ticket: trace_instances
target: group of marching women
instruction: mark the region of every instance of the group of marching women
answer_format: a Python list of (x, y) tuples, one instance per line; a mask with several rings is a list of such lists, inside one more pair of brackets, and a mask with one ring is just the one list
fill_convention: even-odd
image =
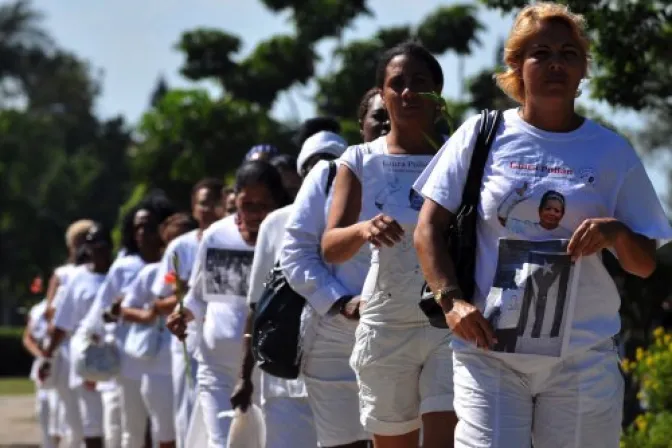
[[(318, 120), (303, 130), (298, 158), (277, 155), (272, 145), (255, 146), (239, 169), (230, 195), (217, 181), (203, 181), (192, 189), (192, 215), (176, 213), (163, 197), (149, 198), (130, 213), (124, 229), (124, 253), (112, 261), (110, 234), (97, 223), (78, 222), (67, 233), (71, 262), (56, 270), (47, 300), (32, 311), (28, 332), (43, 345), (35, 346), (37, 382), (54, 384), (45, 396), (45, 431), (57, 436), (66, 427), (71, 446), (142, 447), (149, 426), (153, 443), (161, 447), (227, 447), (232, 411), (260, 404), (266, 429), (265, 447), (397, 448), (490, 447), (618, 447), (622, 415), (623, 385), (614, 339), (620, 330), (618, 291), (601, 261), (602, 250), (612, 251), (626, 271), (645, 278), (655, 270), (656, 241), (672, 238), (672, 230), (641, 162), (626, 139), (577, 113), (573, 104), (588, 73), (589, 43), (583, 19), (557, 3), (537, 3), (520, 11), (505, 47), (506, 71), (497, 76), (497, 84), (521, 107), (468, 118), (450, 137), (440, 132), (441, 107), (424, 93), (441, 93), (445, 78), (437, 60), (421, 44), (408, 41), (382, 54), (373, 88), (364, 98), (358, 115), (363, 143), (348, 147), (336, 128)], [(255, 304), (266, 294), (265, 281), (276, 265), (292, 289), (306, 300), (301, 320), (301, 374), (295, 379), (277, 378), (255, 368), (253, 328)], [(112, 379), (94, 382), (80, 376), (82, 344), (114, 340), (122, 349), (120, 369)], [(151, 350), (138, 343), (143, 327), (159, 328), (159, 343)], [(465, 270), (472, 249), (473, 267)]]

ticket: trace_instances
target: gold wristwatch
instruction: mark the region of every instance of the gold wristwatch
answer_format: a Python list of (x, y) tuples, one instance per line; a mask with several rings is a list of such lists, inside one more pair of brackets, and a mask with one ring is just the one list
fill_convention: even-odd
[(450, 286), (439, 289), (434, 295), (434, 298), (438, 305), (442, 306), (443, 299), (451, 299), (451, 310), (452, 308), (453, 300), (461, 298), (461, 290), (459, 286)]

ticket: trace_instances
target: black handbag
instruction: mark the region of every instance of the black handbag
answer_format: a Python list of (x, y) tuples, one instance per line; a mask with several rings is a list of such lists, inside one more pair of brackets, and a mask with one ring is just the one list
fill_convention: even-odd
[[(261, 297), (254, 308), (251, 348), (252, 354), (260, 369), (273, 376), (288, 379), (295, 379), (299, 376), (302, 356), (301, 317), (306, 302), (305, 298), (293, 290), (289, 284), (278, 262), (270, 273)], [(337, 172), (337, 166), (334, 161), (330, 161), (325, 188), (325, 196), (328, 196)]]
[(306, 302), (304, 298), (293, 290), (289, 285), (281, 268), (277, 263), (270, 274), (269, 279), (262, 294), (254, 309), (251, 346), (252, 354), (260, 369), (273, 376), (288, 379), (294, 379), (299, 376), (302, 356), (300, 327), (302, 311)]
[[(473, 152), (459, 210), (447, 231), (447, 237), (448, 249), (455, 268), (455, 272), (464, 300), (472, 301), (475, 289), (475, 271), (477, 236), (476, 237), (477, 208), (480, 201), (480, 194), (485, 166), (502, 115), (501, 111), (482, 110), (480, 126)], [(421, 292), (420, 308), (427, 317), (431, 325), (438, 328), (448, 328), (442, 308), (435, 300), (432, 292), (425, 283)]]

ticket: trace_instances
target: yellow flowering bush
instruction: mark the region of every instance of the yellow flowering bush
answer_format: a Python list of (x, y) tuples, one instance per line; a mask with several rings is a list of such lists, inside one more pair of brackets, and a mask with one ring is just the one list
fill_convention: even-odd
[(621, 440), (621, 448), (667, 448), (672, 447), (672, 333), (666, 333), (662, 328), (658, 328), (653, 332), (654, 339), (651, 345), (646, 349), (639, 347), (636, 351), (634, 360), (623, 359), (622, 368), (626, 374), (630, 374), (640, 387), (638, 397), (646, 409), (645, 413), (638, 416), (634, 422), (625, 432)]

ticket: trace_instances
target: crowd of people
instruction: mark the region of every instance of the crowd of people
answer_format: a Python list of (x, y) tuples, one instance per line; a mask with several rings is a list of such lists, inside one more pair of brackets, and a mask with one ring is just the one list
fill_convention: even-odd
[[(177, 211), (166, 196), (154, 193), (128, 212), (123, 224), (122, 249), (113, 259), (111, 234), (97, 221), (77, 220), (66, 232), (69, 261), (55, 270), (45, 299), (31, 310), (24, 343), (37, 359), (34, 368), (44, 446), (99, 447), (227, 447), (232, 410), (261, 406), (266, 432), (265, 448), (433, 448), (458, 447), (617, 448), (622, 420), (623, 383), (614, 339), (620, 331), (619, 295), (599, 256), (602, 249), (614, 252), (624, 270), (645, 278), (654, 271), (656, 240), (672, 239), (672, 230), (640, 160), (626, 139), (577, 113), (574, 102), (588, 73), (589, 43), (583, 18), (557, 3), (537, 3), (520, 11), (505, 47), (506, 70), (496, 82), (520, 107), (502, 112), (486, 159), (478, 197), (473, 297), (464, 293), (447, 244), (447, 234), (455, 229), (475, 151), (479, 151), (482, 115), (467, 119), (451, 136), (442, 134), (440, 105), (421, 93), (441, 93), (445, 77), (439, 62), (418, 42), (408, 42), (387, 50), (380, 59), (376, 75), (357, 112), (363, 143), (348, 147), (336, 121), (321, 117), (304, 122), (297, 137), (298, 157), (280, 153), (268, 143), (249, 150), (230, 189), (215, 179), (204, 179), (193, 186), (191, 213)], [(306, 303), (301, 318), (301, 375), (285, 380), (256, 369), (251, 342), (255, 305), (264, 294), (266, 278), (276, 265)], [(119, 368), (99, 382), (81, 376), (82, 353), (107, 345), (120, 348)], [(445, 328), (432, 324), (419, 304), (426, 287), (445, 315)]]

